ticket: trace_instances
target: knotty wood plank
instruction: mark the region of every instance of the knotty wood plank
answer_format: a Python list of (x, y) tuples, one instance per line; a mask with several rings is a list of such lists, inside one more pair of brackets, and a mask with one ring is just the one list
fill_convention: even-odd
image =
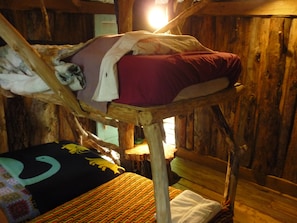
[(194, 126), (194, 151), (200, 154), (204, 155), (209, 154), (211, 153), (210, 149), (211, 145), (211, 118), (210, 114), (209, 109), (208, 107), (201, 107), (195, 109)]
[(187, 115), (187, 120), (186, 131), (185, 135), (186, 133), (186, 148), (190, 150), (193, 150), (194, 142), (194, 114), (193, 112), (189, 112)]
[[(28, 134), (30, 143), (33, 145), (37, 145), (49, 142), (57, 141), (62, 138), (65, 139), (65, 137), (59, 137), (59, 131), (57, 127), (59, 124), (64, 122), (59, 122), (58, 116), (57, 112), (58, 112), (57, 108), (54, 104), (50, 104), (42, 102), (38, 100), (32, 100), (32, 102), (28, 109), (30, 111), (28, 114), (30, 122), (30, 128), (34, 129), (34, 134)], [(64, 134), (66, 135), (67, 128), (63, 126)], [(72, 140), (69, 136), (68, 140)]]
[(118, 10), (118, 31), (119, 33), (123, 33), (128, 32), (133, 30), (133, 9), (134, 1), (136, 0), (119, 0), (118, 2), (119, 6), (117, 7), (121, 10)]
[(207, 6), (203, 8), (199, 11), (199, 15), (231, 15), (252, 16), (269, 16), (273, 15), (282, 16), (297, 16), (297, 5), (295, 0), (253, 0), (243, 1), (237, 0), (239, 1), (223, 1), (209, 2)]
[(5, 109), (4, 109), (5, 107), (4, 102), (5, 98), (0, 93), (0, 143), (1, 141), (0, 153), (3, 153), (8, 151), (7, 131), (6, 128)]
[(276, 164), (277, 144), (280, 124), (281, 117), (278, 108), (280, 101), (279, 95), (281, 94), (280, 83), (283, 79), (283, 75), (285, 66), (285, 58), (282, 44), (281, 44), (279, 32), (283, 32), (283, 19), (271, 18), (266, 27), (269, 28), (269, 32), (262, 34), (263, 38), (269, 43), (266, 47), (266, 53), (263, 52), (261, 56), (264, 60), (262, 64), (261, 74), (262, 76), (259, 82), (259, 99), (262, 103), (259, 103), (257, 131), (258, 136), (255, 146), (255, 159), (251, 168), (254, 169), (255, 177), (260, 185), (265, 185), (265, 175), (273, 173), (273, 168)]
[(175, 117), (175, 131), (176, 147), (179, 147), (186, 148), (186, 131), (185, 131), (187, 119), (185, 115), (179, 115)]
[(297, 132), (296, 127), (296, 112), (297, 90), (296, 84), (297, 82), (297, 54), (296, 50), (297, 42), (297, 32), (294, 30), (297, 30), (297, 20), (293, 19), (291, 26), (291, 29), (289, 35), (289, 39), (291, 40), (288, 44), (288, 49), (289, 54), (286, 58), (286, 69), (284, 75), (283, 87), (282, 88), (283, 95), (280, 102), (280, 111), (282, 119), (280, 130), (280, 135), (278, 145), (278, 155), (277, 172), (278, 176), (283, 175), (286, 179), (293, 180), (293, 182), (297, 182), (297, 178), (296, 173), (297, 166), (296, 162), (293, 158), (297, 153), (296, 144), (297, 146), (296, 139)]
[[(100, 2), (92, 1), (70, 0), (62, 0), (64, 1), (56, 0), (47, 0), (45, 1), (44, 1), (46, 9), (54, 10), (59, 12), (79, 13), (102, 14), (114, 14), (114, 5), (112, 4), (107, 4)], [(0, 0), (0, 8), (4, 9), (21, 10), (26, 10), (37, 9), (41, 7), (41, 2), (39, 1), (25, 0), (20, 1), (18, 0), (11, 0), (7, 1), (3, 0)]]
[[(295, 182), (297, 178), (297, 167), (296, 163), (297, 151), (297, 139), (296, 137), (292, 137), (290, 142), (287, 153), (287, 158), (285, 164), (284, 173), (284, 177)], [(297, 135), (297, 112), (295, 112), (295, 116), (293, 125), (292, 134), (293, 135)]]

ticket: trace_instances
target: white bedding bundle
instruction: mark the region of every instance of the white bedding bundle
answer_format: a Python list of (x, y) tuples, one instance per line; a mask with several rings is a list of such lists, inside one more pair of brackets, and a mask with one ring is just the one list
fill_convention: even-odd
[(216, 201), (210, 200), (203, 197), (196, 193), (189, 190), (185, 190), (171, 201), (170, 204), (172, 223), (184, 223), (189, 222), (189, 223), (193, 222), (206, 223), (210, 221), (217, 213), (219, 213), (222, 208), (220, 203)]

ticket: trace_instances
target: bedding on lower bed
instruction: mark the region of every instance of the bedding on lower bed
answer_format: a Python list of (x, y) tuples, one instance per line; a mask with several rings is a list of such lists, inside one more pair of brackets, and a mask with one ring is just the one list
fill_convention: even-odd
[(1, 172), (0, 181), (0, 207), (5, 213), (10, 222), (19, 222), (30, 219), (48, 211), (100, 185), (109, 181), (124, 172), (123, 168), (102, 157), (96, 150), (86, 148), (65, 140), (58, 143), (49, 143), (28, 148), (23, 150), (1, 154), (0, 157), (0, 168)]
[[(60, 206), (30, 221), (31, 223), (54, 222), (108, 222), (123, 223), (156, 222), (155, 214), (156, 212), (154, 194), (153, 181), (134, 173), (126, 172), (114, 179), (72, 200), (67, 202)], [(197, 222), (206, 223), (215, 222), (228, 223), (232, 222), (232, 213), (226, 208), (221, 206), (219, 202), (207, 199), (202, 197), (196, 193), (188, 190), (183, 191), (169, 186), (169, 196), (171, 205), (172, 219), (172, 223), (185, 222)]]

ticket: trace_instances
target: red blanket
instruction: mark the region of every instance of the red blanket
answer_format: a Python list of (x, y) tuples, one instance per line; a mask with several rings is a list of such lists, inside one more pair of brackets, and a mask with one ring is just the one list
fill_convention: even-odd
[[(182, 89), (191, 85), (211, 80), (222, 77), (227, 77), (232, 85), (237, 81), (241, 71), (241, 65), (240, 58), (236, 55), (231, 53), (217, 52), (211, 53), (209, 52), (198, 51), (194, 52), (180, 53), (169, 55), (125, 55), (118, 63), (118, 73), (120, 98), (114, 101), (121, 103), (140, 106), (149, 106), (166, 104), (171, 102)], [(119, 36), (107, 37), (98, 38), (82, 49), (69, 59), (70, 61), (80, 66), (85, 76), (87, 84), (86, 88), (78, 92), (78, 99), (104, 111), (105, 105), (106, 104), (92, 101), (92, 97), (98, 82), (100, 66), (103, 57), (112, 45), (118, 40)]]

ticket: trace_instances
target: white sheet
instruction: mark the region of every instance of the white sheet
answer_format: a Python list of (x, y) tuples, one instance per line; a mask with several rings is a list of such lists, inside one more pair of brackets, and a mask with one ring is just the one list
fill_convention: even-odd
[(182, 100), (199, 97), (209, 95), (217, 92), (221, 90), (226, 89), (229, 85), (229, 79), (225, 77), (221, 78), (220, 78), (212, 80), (197, 84), (193, 85), (192, 85), (181, 90), (178, 95), (177, 95), (173, 101), (177, 101)]
[(189, 190), (185, 190), (180, 194), (170, 201), (170, 205), (171, 213), (172, 223), (199, 223), (206, 223), (214, 217), (222, 208), (220, 203), (216, 201), (211, 200), (204, 198), (198, 194)]

